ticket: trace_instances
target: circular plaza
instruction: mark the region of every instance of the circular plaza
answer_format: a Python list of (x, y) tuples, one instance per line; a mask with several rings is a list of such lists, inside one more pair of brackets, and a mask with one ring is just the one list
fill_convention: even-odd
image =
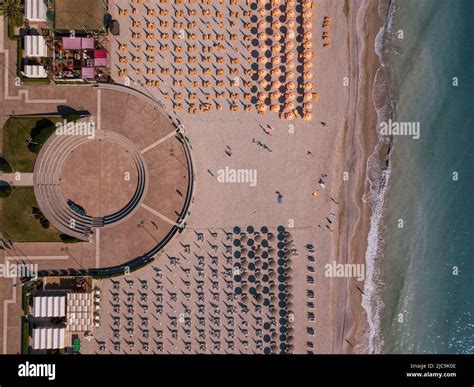
[(193, 178), (191, 159), (186, 139), (164, 110), (147, 97), (125, 88), (105, 86), (91, 91), (91, 97), (96, 98), (95, 110), (69, 126), (74, 130), (57, 130), (42, 147), (35, 164), (33, 181), (35, 194), (39, 207), (47, 219), (62, 233), (82, 243), (95, 243), (96, 261), (95, 269), (119, 267), (127, 262), (150, 259), (183, 227), (191, 199)]

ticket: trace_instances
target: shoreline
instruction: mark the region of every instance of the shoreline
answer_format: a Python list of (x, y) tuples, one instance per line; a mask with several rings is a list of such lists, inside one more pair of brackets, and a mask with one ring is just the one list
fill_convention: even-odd
[[(377, 148), (379, 139), (376, 130), (378, 115), (374, 105), (373, 92), (376, 75), (382, 65), (374, 47), (376, 37), (385, 22), (381, 17), (379, 11), (388, 0), (366, 1), (358, 6), (350, 8), (348, 21), (349, 27), (349, 36), (350, 64), (351, 74), (356, 71), (358, 81), (351, 102), (353, 106), (349, 109), (348, 120), (353, 120), (352, 127), (346, 134), (346, 142), (349, 146), (346, 156), (352, 177), (347, 184), (347, 202), (345, 203), (347, 214), (347, 234), (345, 239), (341, 231), (340, 248), (341, 253), (339, 259), (342, 263), (353, 264), (365, 264), (367, 271), (366, 253), (368, 246), (368, 239), (371, 223), (372, 208), (363, 198), (369, 192), (368, 169), (368, 160), (374, 153)], [(365, 282), (360, 282), (353, 278), (347, 278), (343, 285), (345, 293), (341, 308), (344, 317), (340, 321), (340, 326), (336, 328), (339, 332), (339, 341), (336, 345), (335, 352), (344, 353), (366, 353), (368, 348), (368, 320), (366, 312), (362, 305), (363, 293), (366, 289)]]

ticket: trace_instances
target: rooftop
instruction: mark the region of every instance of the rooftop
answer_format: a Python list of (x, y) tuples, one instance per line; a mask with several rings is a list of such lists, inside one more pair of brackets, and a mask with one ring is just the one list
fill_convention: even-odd
[(80, 32), (86, 32), (98, 31), (102, 29), (106, 8), (103, 1), (93, 0), (55, 0), (55, 28), (59, 30), (74, 30)]

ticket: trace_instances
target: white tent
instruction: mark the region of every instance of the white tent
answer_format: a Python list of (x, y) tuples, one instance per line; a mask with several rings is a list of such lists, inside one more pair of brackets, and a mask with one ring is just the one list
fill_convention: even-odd
[(32, 35), (28, 35), (24, 37), (25, 57), (47, 57), (47, 49), (46, 42), (43, 36)]
[(73, 332), (88, 331), (92, 331), (93, 315), (93, 302), (92, 293), (67, 293), (67, 324), (68, 322), (67, 330)]
[(46, 15), (46, 6), (43, 0), (25, 0), (25, 18), (32, 22), (39, 22), (47, 20)]
[(65, 347), (65, 328), (53, 328), (41, 327), (39, 328), (34, 328), (32, 333), (33, 337), (33, 342), (32, 349), (60, 349)]
[(33, 298), (33, 317), (62, 317), (66, 316), (66, 310), (65, 306), (66, 302), (66, 296), (38, 296)]
[(43, 66), (39, 65), (26, 65), (23, 72), (22, 73), (25, 77), (30, 78), (47, 78), (47, 74), (46, 71)]

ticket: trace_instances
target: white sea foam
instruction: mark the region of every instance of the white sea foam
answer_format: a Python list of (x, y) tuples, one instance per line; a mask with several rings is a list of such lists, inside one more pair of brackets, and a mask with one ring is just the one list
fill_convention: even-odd
[[(379, 141), (374, 151), (367, 161), (367, 173), (366, 180), (369, 185), (369, 191), (362, 199), (370, 205), (370, 227), (367, 242), (367, 248), (365, 256), (366, 272), (366, 278), (362, 300), (362, 306), (366, 311), (368, 323), (367, 342), (367, 348), (361, 348), (361, 351), (371, 353), (380, 353), (383, 345), (383, 338), (380, 331), (380, 320), (381, 312), (384, 306), (380, 293), (383, 285), (381, 265), (383, 258), (383, 243), (382, 234), (385, 203), (391, 171), (389, 159), (392, 151), (387, 154), (385, 161), (381, 159), (381, 151), (382, 147), (392, 150), (393, 146), (388, 139), (379, 136)], [(388, 119), (392, 113), (395, 102), (389, 96), (389, 86), (387, 80), (388, 69), (385, 62), (384, 55), (388, 41), (392, 39), (393, 33), (393, 22), (398, 6), (394, 0), (390, 5), (385, 25), (379, 30), (374, 43), (374, 49), (380, 61), (380, 66), (375, 75), (372, 96), (377, 115), (376, 131), (382, 121)]]

